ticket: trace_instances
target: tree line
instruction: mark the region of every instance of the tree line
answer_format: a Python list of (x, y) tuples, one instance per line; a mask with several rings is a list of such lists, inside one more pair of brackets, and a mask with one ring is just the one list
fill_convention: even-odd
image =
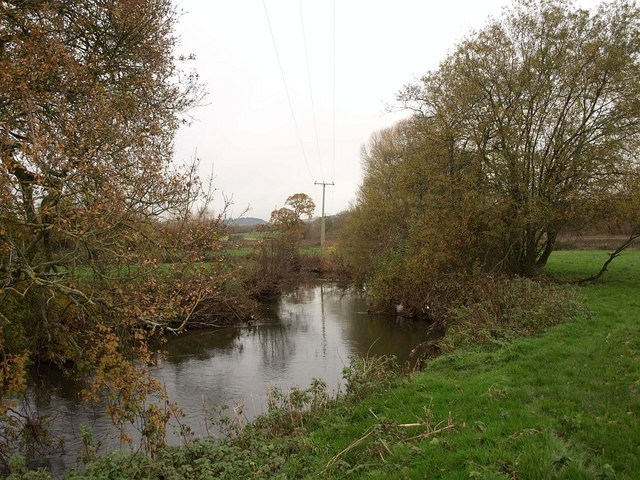
[(499, 275), (535, 276), (545, 267), (560, 232), (585, 226), (597, 219), (622, 226), (632, 239), (640, 235), (640, 173), (638, 156), (640, 135), (640, 13), (635, 3), (622, 1), (602, 4), (592, 13), (564, 0), (518, 0), (481, 30), (466, 37), (436, 68), (398, 93), (398, 101), (414, 114), (408, 119), (373, 135), (362, 156), (364, 178), (344, 236), (344, 251), (358, 277), (367, 282), (371, 296), (384, 305), (402, 304), (416, 315), (430, 316), (461, 297), (460, 286), (476, 276)]

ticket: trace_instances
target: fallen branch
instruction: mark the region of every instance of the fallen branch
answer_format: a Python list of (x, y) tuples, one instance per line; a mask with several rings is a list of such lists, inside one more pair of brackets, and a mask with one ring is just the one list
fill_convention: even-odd
[(370, 427), (367, 432), (361, 437), (337, 454), (329, 461), (325, 467), (325, 469), (335, 463), (338, 459), (351, 450), (362, 444), (367, 438), (373, 434), (375, 430), (380, 426), (375, 424), (374, 426)]
[[(445, 421), (439, 423), (432, 428), (430, 423), (426, 422), (399, 424), (376, 424), (371, 427), (359, 438), (338, 453), (328, 462), (324, 468), (325, 470), (338, 461), (343, 456), (350, 451), (356, 448), (362, 444), (377, 430), (381, 430), (383, 427), (388, 428), (426, 428), (427, 431), (415, 436), (404, 439), (406, 441), (421, 440), (452, 430), (458, 426), (452, 420), (451, 412), (450, 412), (445, 426), (440, 427)], [(388, 448), (385, 443), (385, 448)]]
[(636, 232), (630, 234), (629, 238), (614, 251), (610, 255), (606, 262), (604, 263), (599, 272), (587, 278), (582, 279), (575, 282), (575, 283), (579, 284), (596, 281), (606, 272), (610, 263), (617, 257), (637, 239), (640, 238), (640, 232)]
[(409, 441), (418, 440), (422, 440), (454, 429), (457, 426), (454, 422), (453, 424), (450, 413), (447, 421), (447, 425), (443, 427), (437, 428), (441, 423), (435, 426), (437, 427), (431, 430), (429, 426), (427, 426), (427, 431), (423, 433), (409, 438), (405, 440)]

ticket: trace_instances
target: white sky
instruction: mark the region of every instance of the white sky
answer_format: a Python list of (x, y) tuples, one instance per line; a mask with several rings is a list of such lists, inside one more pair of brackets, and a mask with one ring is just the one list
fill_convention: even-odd
[[(272, 209), (281, 207), (289, 195), (300, 192), (309, 194), (317, 204), (316, 215), (320, 215), (322, 189), (315, 181), (335, 182), (335, 186), (327, 187), (325, 214), (330, 215), (346, 209), (355, 197), (361, 178), (360, 150), (373, 132), (391, 125), (408, 114), (400, 111), (388, 112), (387, 105), (395, 106), (395, 94), (406, 84), (434, 68), (457, 43), (472, 30), (482, 28), (489, 16), (497, 17), (508, 0), (335, 0), (335, 98), (334, 93), (334, 0), (263, 0), (220, 0), (173, 0), (183, 13), (177, 31), (181, 39), (180, 52), (195, 54), (196, 60), (189, 65), (197, 70), (209, 93), (205, 105), (190, 112), (196, 119), (190, 126), (181, 128), (176, 139), (176, 161), (189, 161), (197, 152), (203, 177), (215, 174), (214, 186), (233, 200), (231, 216), (239, 215), (248, 205), (252, 208), (246, 215), (268, 220)], [(299, 140), (291, 112), (265, 12), (266, 5), (300, 136)], [(596, 0), (584, 0), (577, 3), (585, 7), (595, 6)], [(334, 97), (335, 101), (335, 158), (334, 153)], [(305, 53), (305, 35), (308, 54), (309, 70)], [(306, 29), (302, 29), (301, 6)], [(311, 93), (315, 110), (315, 129)]]

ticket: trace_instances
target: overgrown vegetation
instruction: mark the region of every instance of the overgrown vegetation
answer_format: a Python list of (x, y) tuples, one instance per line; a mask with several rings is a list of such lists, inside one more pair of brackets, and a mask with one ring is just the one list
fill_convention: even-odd
[(443, 352), (450, 352), (458, 349), (486, 344), (501, 344), (520, 337), (528, 336), (542, 332), (552, 326), (584, 315), (585, 311), (578, 289), (565, 285), (546, 284), (524, 278), (496, 280), (488, 276), (482, 283), (478, 282), (470, 286), (464, 303), (453, 307), (447, 312), (444, 322), (445, 335), (439, 342), (439, 346)]
[[(87, 471), (69, 476), (196, 477), (358, 476), (362, 470), (376, 477), (452, 470), (469, 476), (608, 477), (619, 471), (638, 474), (637, 460), (618, 463), (636, 437), (638, 387), (636, 327), (609, 310), (619, 324), (588, 322), (575, 289), (532, 281), (549, 262), (559, 233), (585, 224), (607, 225), (629, 236), (587, 280), (609, 279), (607, 269), (640, 234), (640, 10), (634, 2), (616, 1), (588, 13), (563, 0), (517, 0), (503, 15), (461, 42), (439, 67), (399, 93), (399, 101), (415, 113), (411, 118), (373, 136), (363, 155), (365, 176), (356, 205), (341, 223), (342, 246), (332, 261), (366, 287), (374, 307), (432, 319), (446, 332), (438, 347), (445, 352), (482, 345), (489, 350), (453, 354), (429, 364), (427, 374), (400, 388), (392, 360), (381, 358), (354, 359), (345, 373), (346, 391), (339, 399), (330, 398), (320, 380), (306, 390), (272, 391), (269, 413), (245, 429), (224, 415), (216, 421), (233, 438), (187, 441), (183, 448), (166, 446), (165, 430), (170, 418), (181, 415), (144, 365), (152, 360), (148, 342), (153, 335), (251, 318), (254, 301), (277, 294), (283, 279), (300, 270), (323, 271), (327, 257), (298, 255), (298, 243), (316, 206), (306, 194), (293, 194), (271, 217), (272, 232), (251, 255), (228, 262), (221, 251), (227, 235), (223, 212), (210, 214), (211, 188), (196, 175), (197, 165), (172, 165), (172, 139), (187, 110), (202, 100), (202, 87), (174, 55), (176, 14), (171, 0), (0, 2), (0, 461), (11, 463), (15, 477), (46, 477), (46, 473), (26, 472), (23, 457), (9, 455), (47, 440), (45, 421), (21, 411), (16, 400), (26, 390), (28, 365), (46, 362), (85, 382), (84, 398), (106, 400), (108, 411), (127, 443), (126, 425), (136, 425), (142, 436), (142, 453), (115, 453), (99, 460), (85, 431)], [(544, 337), (526, 342), (514, 339), (542, 332), (570, 318), (595, 335), (609, 333), (598, 354), (620, 370), (614, 379), (599, 357), (574, 359), (591, 348), (583, 332), (560, 326)], [(618, 404), (603, 401), (605, 389), (592, 381), (596, 372), (615, 388)], [(602, 436), (580, 415), (577, 407), (595, 410)], [(565, 384), (543, 376), (552, 357)], [(590, 289), (592, 310), (613, 308)], [(571, 336), (573, 357), (566, 357), (558, 331)], [(609, 421), (626, 430), (623, 440), (610, 438)], [(606, 350), (610, 336), (627, 357), (621, 359)], [(612, 293), (637, 287), (637, 277), (630, 277)], [(620, 295), (619, 302), (633, 315), (636, 305)], [(410, 452), (429, 459), (412, 462)], [(590, 375), (575, 373), (586, 364)], [(535, 407), (517, 411), (530, 400)]]
[(606, 2), (591, 12), (577, 8), (571, 1), (516, 1), (482, 30), (467, 36), (437, 68), (399, 93), (399, 101), (415, 113), (411, 118), (373, 135), (363, 154), (364, 179), (343, 235), (342, 250), (357, 280), (367, 284), (371, 297), (379, 308), (393, 309), (400, 304), (408, 314), (440, 319), (449, 308), (465, 301), (461, 288), (482, 288), (485, 275), (534, 276), (546, 265), (560, 232), (596, 224), (615, 226), (631, 239), (640, 235), (640, 170), (636, 153), (640, 138), (640, 62), (640, 12), (634, 2)]
[[(383, 357), (355, 359), (344, 373), (347, 384), (338, 399), (328, 397), (323, 383), (317, 380), (307, 389), (294, 389), (289, 392), (272, 391), (269, 413), (242, 429), (237, 414), (212, 414), (211, 420), (228, 438), (196, 440), (182, 447), (169, 447), (159, 450), (154, 458), (138, 453), (115, 453), (91, 462), (83, 472), (69, 472), (66, 478), (364, 478), (568, 478), (633, 479), (640, 475), (640, 461), (636, 451), (640, 442), (640, 366), (636, 360), (640, 352), (637, 293), (640, 289), (640, 252), (629, 252), (608, 272), (605, 283), (579, 288), (590, 310), (529, 339), (510, 338), (478, 347), (461, 349), (427, 361), (424, 371), (402, 378), (392, 360)], [(546, 271), (567, 281), (579, 278), (598, 268), (606, 252), (562, 251), (553, 256)], [(15, 459), (16, 478), (28, 478), (26, 472)], [(532, 288), (525, 280), (515, 291)], [(49, 478), (44, 474), (32, 473), (33, 478)]]

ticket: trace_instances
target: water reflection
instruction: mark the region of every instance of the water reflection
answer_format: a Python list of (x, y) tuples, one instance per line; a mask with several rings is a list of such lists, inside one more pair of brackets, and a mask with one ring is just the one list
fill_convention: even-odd
[[(413, 347), (428, 337), (427, 325), (421, 322), (405, 321), (387, 316), (366, 314), (366, 300), (357, 291), (341, 289), (331, 283), (301, 287), (285, 295), (275, 304), (265, 305), (261, 316), (263, 320), (255, 326), (193, 331), (171, 339), (165, 346), (166, 353), (152, 369), (155, 376), (164, 383), (171, 400), (180, 404), (186, 415), (185, 422), (191, 426), (196, 435), (204, 435), (204, 402), (232, 405), (244, 401), (244, 414), (249, 419), (264, 411), (266, 403), (265, 392), (270, 385), (286, 389), (294, 386), (307, 387), (313, 378), (321, 378), (332, 388), (338, 388), (342, 371), (351, 355), (394, 354), (402, 361), (407, 360)], [(100, 408), (94, 409), (81, 404), (77, 399), (77, 389), (59, 383), (48, 401), (38, 401), (43, 412), (56, 415), (52, 422), (55, 430), (68, 438), (65, 452), (45, 459), (47, 464), (57, 470), (74, 465), (79, 445), (77, 434), (81, 425), (91, 426), (97, 438), (112, 448), (115, 434)], [(51, 384), (42, 390), (52, 392)]]

